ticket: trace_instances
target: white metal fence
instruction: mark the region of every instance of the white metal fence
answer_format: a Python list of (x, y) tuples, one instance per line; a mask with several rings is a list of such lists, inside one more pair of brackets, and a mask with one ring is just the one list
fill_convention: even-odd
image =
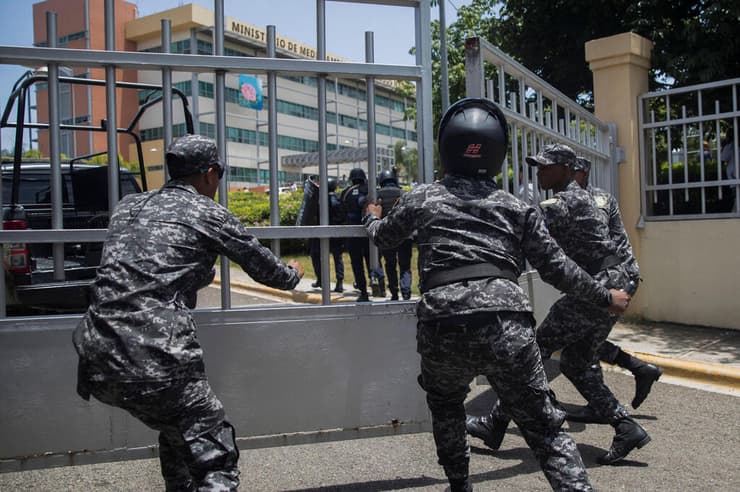
[(738, 149), (738, 88), (740, 78), (657, 92), (647, 93), (639, 97), (642, 200), (642, 217), (648, 220), (676, 220), (733, 217), (740, 217), (740, 209)]
[(615, 154), (616, 128), (598, 120), (594, 115), (496, 47), (478, 37), (468, 38), (465, 45), (466, 93), (467, 97), (485, 97), (497, 103), (504, 112), (510, 125), (510, 139), (509, 154), (504, 166), (502, 186), (526, 201), (540, 200), (542, 192), (538, 190), (536, 174), (529, 176), (525, 160), (527, 156), (536, 154), (544, 145), (551, 143), (564, 143), (573, 148), (579, 156), (586, 157), (592, 162), (591, 183), (617, 196)]

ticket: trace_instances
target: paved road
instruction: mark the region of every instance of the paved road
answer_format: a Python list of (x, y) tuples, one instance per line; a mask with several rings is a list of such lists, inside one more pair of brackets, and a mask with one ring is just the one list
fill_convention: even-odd
[[(650, 433), (653, 440), (648, 446), (635, 452), (619, 466), (598, 466), (595, 459), (610, 443), (613, 431), (609, 426), (570, 424), (569, 430), (577, 442), (594, 484), (600, 491), (740, 490), (740, 401), (738, 397), (658, 382), (651, 397), (633, 415)], [(412, 491), (443, 491), (446, 485), (443, 474), (434, 457), (434, 445), (430, 433), (242, 451), (240, 461), (243, 491), (298, 491), (302, 492), (379, 491), (403, 490)], [(139, 491), (162, 490), (158, 460), (133, 461), (61, 468), (4, 474), (0, 475), (0, 491)], [(477, 491), (545, 491), (550, 489), (519, 433), (511, 427), (500, 452), (493, 454), (475, 440), (471, 462), (471, 472)], [(633, 378), (615, 372), (606, 373), (607, 382), (622, 401), (632, 400)], [(492, 395), (486, 387), (476, 387), (467, 405), (472, 413), (484, 413), (490, 404)], [(562, 401), (581, 402), (580, 398), (570, 384), (561, 376), (553, 380), (553, 387)]]

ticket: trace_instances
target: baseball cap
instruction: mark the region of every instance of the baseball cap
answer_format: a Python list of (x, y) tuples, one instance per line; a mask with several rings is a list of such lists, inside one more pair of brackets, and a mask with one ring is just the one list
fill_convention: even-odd
[(575, 164), (573, 166), (573, 170), (576, 171), (590, 171), (591, 165), (591, 161), (583, 157), (577, 157), (576, 160)]
[(224, 163), (219, 159), (217, 146), (214, 140), (204, 136), (190, 134), (179, 138), (172, 143), (167, 150), (166, 155), (166, 161), (169, 173), (172, 178), (178, 178), (201, 172), (206, 172), (210, 167), (218, 166), (219, 170), (219, 176), (221, 177), (226, 167)]
[(546, 166), (558, 164), (563, 164), (571, 167), (575, 164), (576, 158), (576, 154), (569, 146), (562, 144), (548, 144), (535, 156), (526, 157), (526, 162), (532, 166), (537, 166), (539, 165)]

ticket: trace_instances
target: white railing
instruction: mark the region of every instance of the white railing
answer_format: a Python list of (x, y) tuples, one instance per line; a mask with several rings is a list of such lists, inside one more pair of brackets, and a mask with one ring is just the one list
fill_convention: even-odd
[[(485, 97), (497, 103), (504, 112), (510, 125), (510, 139), (509, 153), (505, 163), (502, 186), (524, 200), (528, 200), (526, 189), (532, 189), (534, 201), (540, 199), (542, 194), (538, 189), (535, 175), (529, 178), (525, 157), (536, 154), (544, 145), (551, 143), (564, 143), (573, 148), (579, 156), (586, 157), (592, 162), (591, 183), (616, 195), (618, 191), (614, 153), (616, 136), (616, 127), (603, 123), (587, 110), (549, 84), (515, 60), (482, 38), (476, 37), (467, 39), (465, 48), (466, 92), (467, 97)], [(509, 168), (512, 175), (510, 183)]]
[(642, 217), (648, 220), (677, 220), (734, 217), (740, 217), (738, 172), (739, 168), (738, 137), (738, 86), (740, 82), (740, 78), (645, 94), (639, 97), (642, 200)]

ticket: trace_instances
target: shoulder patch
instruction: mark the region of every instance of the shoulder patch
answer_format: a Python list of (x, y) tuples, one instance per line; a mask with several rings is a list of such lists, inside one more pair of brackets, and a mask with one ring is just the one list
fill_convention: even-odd
[(604, 208), (607, 206), (608, 202), (607, 197), (606, 197), (602, 195), (598, 195), (594, 197), (596, 204), (599, 208)]
[(556, 198), (551, 198), (540, 202), (540, 205), (543, 206), (547, 206), (552, 205), (558, 203), (559, 200)]

